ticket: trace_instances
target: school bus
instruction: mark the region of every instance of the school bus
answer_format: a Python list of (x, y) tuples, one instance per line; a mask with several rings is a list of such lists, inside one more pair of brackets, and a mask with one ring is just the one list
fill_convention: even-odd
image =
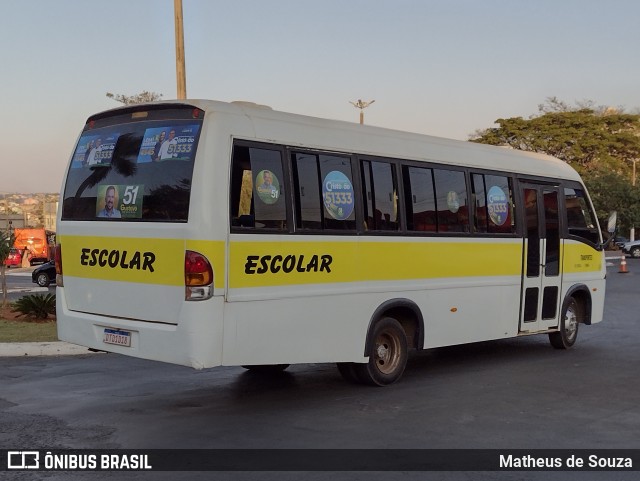
[(241, 366), (256, 370), (281, 370), (294, 363), (335, 363), (349, 381), (380, 385), (392, 384), (402, 376), (409, 351), (535, 334), (547, 334), (553, 347), (567, 349), (575, 343), (579, 327), (602, 321), (606, 272), (600, 228), (588, 193), (578, 174), (567, 164), (548, 156), (368, 126), (285, 113), (254, 104), (189, 100), (135, 105), (89, 116), (70, 159), (58, 215), (57, 278), (57, 315), (59, 339), (96, 349), (194, 367)]

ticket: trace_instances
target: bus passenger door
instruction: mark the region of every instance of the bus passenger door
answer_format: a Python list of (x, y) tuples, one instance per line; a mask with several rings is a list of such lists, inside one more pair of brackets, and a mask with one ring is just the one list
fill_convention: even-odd
[(526, 229), (523, 248), (525, 261), (522, 277), (522, 296), (519, 332), (536, 332), (558, 326), (561, 285), (561, 257), (562, 253), (560, 237), (559, 206), (559, 188), (554, 186), (521, 183), (521, 198), (524, 204), (524, 215), (526, 222)]

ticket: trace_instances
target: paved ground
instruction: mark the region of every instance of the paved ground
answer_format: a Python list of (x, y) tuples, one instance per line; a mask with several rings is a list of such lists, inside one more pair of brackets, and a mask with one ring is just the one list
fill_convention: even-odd
[[(433, 448), (608, 449), (640, 448), (640, 386), (637, 373), (640, 362), (640, 260), (629, 261), (630, 274), (619, 274), (617, 265), (609, 267), (605, 321), (595, 326), (581, 326), (576, 347), (564, 352), (551, 349), (545, 336), (533, 336), (432, 350), (412, 355), (402, 382), (383, 390), (345, 384), (332, 364), (299, 365), (276, 377), (260, 377), (234, 366), (200, 371), (115, 355), (43, 356), (4, 357), (0, 359), (0, 448), (192, 448)], [(504, 473), (283, 473), (181, 473), (180, 479), (320, 480), (341, 479), (373, 481), (394, 479), (464, 481), (577, 480), (637, 480), (637, 473), (528, 473), (524, 472)], [(178, 479), (174, 473), (130, 474), (86, 473), (28, 473), (17, 480), (118, 479)]]

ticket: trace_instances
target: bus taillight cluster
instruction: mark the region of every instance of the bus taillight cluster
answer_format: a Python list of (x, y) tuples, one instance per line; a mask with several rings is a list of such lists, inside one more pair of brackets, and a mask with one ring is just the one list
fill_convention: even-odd
[(209, 299), (213, 294), (213, 283), (214, 279), (212, 267), (208, 259), (203, 255), (197, 252), (187, 250), (185, 253), (185, 300), (189, 301), (196, 300), (202, 300)]

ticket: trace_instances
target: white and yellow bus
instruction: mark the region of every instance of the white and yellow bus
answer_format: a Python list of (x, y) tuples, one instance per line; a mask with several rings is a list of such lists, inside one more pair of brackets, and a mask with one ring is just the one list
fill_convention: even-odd
[(579, 325), (602, 321), (606, 271), (600, 230), (588, 194), (578, 174), (565, 163), (547, 156), (348, 123), (277, 112), (254, 104), (191, 100), (138, 105), (105, 112), (89, 117), (72, 155), (62, 190), (63, 200), (58, 214), (57, 285), (57, 316), (59, 339), (99, 350), (200, 368), (241, 365), (250, 369), (277, 370), (294, 363), (336, 362), (345, 379), (384, 386), (401, 378), (409, 351), (546, 332), (555, 348), (567, 349), (575, 343)]

